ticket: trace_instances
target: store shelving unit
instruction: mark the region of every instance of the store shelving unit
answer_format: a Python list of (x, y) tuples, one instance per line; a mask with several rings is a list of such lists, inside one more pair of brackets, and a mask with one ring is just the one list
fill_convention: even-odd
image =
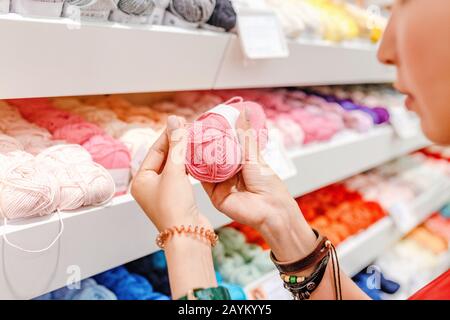
[[(14, 14), (0, 15), (0, 37), (3, 42), (0, 57), (0, 99), (122, 93), (262, 87), (271, 87), (390, 82), (394, 80), (394, 70), (376, 62), (376, 47), (369, 44), (336, 44), (320, 41), (289, 41), (290, 57), (282, 59), (249, 60), (244, 57), (236, 35), (216, 33), (204, 30), (188, 30), (162, 26), (130, 26), (113, 23), (76, 23), (68, 19), (27, 18)], [(154, 242), (156, 231), (129, 194), (114, 198), (108, 205), (61, 213), (65, 231), (54, 247), (44, 253), (25, 253), (8, 246), (1, 237), (6, 234), (11, 241), (29, 249), (44, 248), (58, 232), (60, 225), (57, 215), (15, 222), (8, 226), (0, 225), (0, 299), (28, 299), (61, 287), (73, 280), (86, 278), (158, 250)], [(366, 134), (349, 135), (329, 142), (288, 151), (298, 173), (285, 181), (292, 195), (298, 196), (379, 165), (394, 158), (421, 148), (430, 143), (420, 134), (408, 139), (399, 139), (391, 127), (385, 125)], [(387, 244), (400, 236), (390, 218), (386, 218), (363, 233), (346, 241), (338, 250), (345, 270), (353, 273), (380, 252), (383, 243)], [(200, 185), (195, 182), (194, 189), (200, 210), (208, 216), (214, 227), (221, 227), (231, 221), (214, 209)], [(372, 250), (362, 250), (366, 243)], [(322, 170), (309, 170), (314, 166)]]
[[(236, 35), (228, 33), (218, 33), (202, 30), (188, 30), (162, 26), (130, 26), (114, 23), (87, 23), (78, 24), (68, 19), (47, 19), (22, 17), (15, 14), (0, 15), (0, 37), (4, 44), (0, 58), (0, 99), (13, 98), (163, 91), (260, 87), (270, 87), (298, 85), (368, 83), (392, 82), (394, 78), (393, 68), (383, 66), (376, 61), (376, 49), (374, 45), (365, 44), (349, 45), (307, 41), (289, 42), (290, 57), (283, 59), (269, 59), (253, 61), (244, 58)], [(355, 69), (355, 60), (361, 67)]]
[[(0, 298), (30, 298), (63, 286), (71, 276), (79, 276), (85, 278), (149, 254), (158, 249), (155, 244), (156, 230), (129, 194), (114, 198), (111, 203), (100, 207), (85, 208), (72, 212), (63, 212), (62, 217), (65, 229), (58, 243), (47, 252), (39, 254), (24, 253), (8, 246), (0, 239), (2, 245), (0, 250), (3, 262), (0, 267)], [(410, 152), (426, 145), (428, 141), (421, 136), (405, 140), (396, 139), (391, 127), (382, 127), (364, 135), (358, 135), (291, 152), (290, 156), (297, 167), (298, 174), (287, 181), (294, 197), (305, 193), (385, 162), (401, 154)], [(46, 246), (57, 234), (60, 226), (58, 216), (54, 215), (49, 217), (33, 219), (6, 226), (0, 226), (0, 236), (6, 233), (10, 240), (28, 249), (38, 249)], [(220, 227), (231, 221), (218, 212), (211, 204), (199, 183), (194, 183), (194, 189), (200, 210), (207, 215), (214, 227)], [(321, 176), (305, 175), (306, 169), (312, 165), (320, 165), (326, 161), (329, 167), (329, 159), (334, 159), (335, 170), (322, 170)], [(348, 249), (350, 257), (347, 264), (344, 260), (343, 265), (360, 265), (359, 260), (355, 261), (352, 249)], [(351, 165), (343, 163), (349, 154), (359, 155)], [(360, 148), (366, 145), (372, 145), (371, 152)]]
[[(340, 266), (347, 275), (353, 276), (366, 267), (391, 246), (397, 242), (409, 232), (425, 220), (434, 212), (450, 201), (450, 180), (441, 185), (437, 185), (420, 196), (414, 201), (411, 207), (411, 211), (416, 218), (416, 222), (409, 230), (401, 231), (397, 228), (393, 219), (389, 215), (360, 233), (347, 239), (337, 247), (337, 251), (339, 258)], [(251, 296), (252, 290), (259, 287), (267, 291), (270, 299), (291, 299), (290, 295), (282, 288), (282, 282), (279, 278), (278, 271), (273, 271), (254, 282), (248, 285), (244, 288), (247, 294)], [(430, 280), (447, 270), (450, 263), (450, 252), (442, 255), (442, 260), (431, 277)]]

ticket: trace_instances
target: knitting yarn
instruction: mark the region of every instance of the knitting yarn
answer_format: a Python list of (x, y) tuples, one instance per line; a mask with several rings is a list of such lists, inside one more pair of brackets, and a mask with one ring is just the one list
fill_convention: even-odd
[(23, 136), (38, 137), (44, 139), (51, 139), (51, 134), (46, 129), (30, 123), (23, 121), (24, 122), (18, 121), (20, 122), (16, 122), (13, 124), (8, 126), (4, 131), (9, 135), (14, 137)]
[(104, 135), (95, 135), (83, 144), (83, 146), (91, 155), (93, 160), (108, 169), (125, 168), (130, 168), (130, 154), (126, 146), (122, 143), (108, 136)]
[(19, 135), (15, 137), (22, 145), (24, 150), (25, 151), (33, 155), (37, 155), (38, 154), (44, 150), (54, 145), (60, 144), (65, 142), (60, 140), (56, 141), (49, 140), (45, 138), (39, 136), (29, 135)]
[(227, 180), (236, 174), (241, 168), (242, 153), (238, 138), (233, 131), (234, 129), (224, 117), (213, 113), (208, 113), (201, 116), (189, 129), (187, 157), (187, 162), (186, 166), (189, 173), (195, 178), (201, 181), (210, 182), (219, 182)]
[(49, 164), (53, 169), (56, 177), (59, 183), (60, 193), (60, 200), (58, 206), (61, 210), (73, 210), (83, 206), (99, 205), (111, 199), (115, 192), (115, 187), (113, 179), (106, 169), (92, 161), (89, 154), (81, 147), (77, 145), (59, 145), (47, 149), (42, 152), (36, 157), (37, 161)]
[(105, 132), (107, 134), (117, 139), (121, 137), (125, 132), (131, 128), (137, 127), (134, 125), (130, 125), (123, 121), (119, 120), (115, 120), (107, 123), (102, 123), (102, 128)]
[(213, 13), (216, 4), (216, 0), (171, 0), (169, 6), (169, 11), (176, 16), (185, 20), (192, 23), (204, 23), (208, 21)]
[(59, 128), (53, 133), (53, 139), (58, 140), (58, 139), (65, 140), (70, 143), (79, 144), (81, 145), (87, 141), (91, 138), (96, 135), (100, 135), (105, 134), (103, 130), (97, 126), (93, 124), (85, 122), (80, 122), (82, 123), (69, 124)]
[(70, 124), (81, 123), (85, 121), (80, 117), (61, 110), (52, 110), (46, 112), (42, 114), (36, 114), (31, 117), (30, 120), (39, 126), (44, 127), (52, 133), (54, 133), (57, 129)]
[(286, 147), (289, 148), (297, 146), (297, 147), (303, 145), (305, 138), (305, 134), (301, 126), (292, 119), (289, 115), (285, 114), (279, 114), (274, 121), (275, 126), (282, 132), (283, 136), (283, 142)]
[(168, 278), (167, 262), (163, 251), (160, 250), (152, 254), (128, 263), (126, 267), (129, 271), (133, 272), (145, 277), (153, 286), (156, 290), (165, 294), (166, 295), (170, 295), (169, 279)]
[(116, 115), (113, 111), (104, 109), (100, 109), (95, 107), (86, 106), (88, 107), (78, 109), (76, 110), (78, 114), (79, 114), (88, 122), (94, 123), (99, 125), (102, 126), (102, 124), (111, 122), (112, 121), (117, 120), (117, 116)]
[(161, 133), (157, 132), (150, 128), (137, 128), (126, 131), (121, 137), (120, 140), (129, 150), (131, 155), (131, 169), (133, 177), (136, 172), (137, 172), (145, 158), (150, 148), (158, 138)]
[(5, 154), (12, 151), (23, 150), (23, 147), (21, 143), (16, 139), (7, 135), (1, 134), (0, 132), (0, 154)]
[(130, 179), (131, 159), (130, 153), (127, 147), (121, 142), (112, 138), (112, 137), (105, 135), (95, 135), (83, 144), (83, 147), (91, 154), (94, 161), (106, 168), (113, 177), (117, 194), (122, 194), (127, 191)]
[(241, 169), (242, 157), (242, 150), (236, 133), (235, 126), (240, 113), (246, 108), (250, 110), (249, 118), (252, 128), (256, 132), (260, 147), (264, 147), (267, 143), (267, 132), (265, 124), (266, 119), (263, 111), (260, 105), (250, 102), (243, 102), (238, 102), (220, 105), (212, 109), (198, 118), (189, 129), (186, 165), (188, 172), (195, 178), (201, 181), (210, 182), (219, 182), (224, 181), (232, 177)]
[(128, 272), (126, 268), (122, 266), (102, 273), (94, 277), (96, 281), (114, 292), (120, 300), (151, 300), (155, 299), (161, 300), (162, 296), (154, 294), (151, 284), (142, 276)]
[(137, 15), (150, 15), (154, 9), (155, 8), (155, 4), (153, 0), (119, 0), (117, 4), (118, 9), (128, 14)]
[(35, 160), (34, 157), (22, 151), (17, 151), (12, 154), (12, 160), (9, 166), (3, 171), (0, 183), (0, 216), (9, 219), (15, 219), (36, 216), (41, 216), (49, 214), (56, 210), (60, 199), (59, 184), (56, 177), (53, 172), (53, 169)]

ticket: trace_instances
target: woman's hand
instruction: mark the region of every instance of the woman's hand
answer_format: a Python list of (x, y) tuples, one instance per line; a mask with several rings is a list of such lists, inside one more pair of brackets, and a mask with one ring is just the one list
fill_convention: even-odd
[[(184, 127), (184, 119), (171, 115), (168, 119), (167, 128), (151, 148), (132, 184), (131, 193), (146, 214), (160, 231), (175, 226), (185, 225), (202, 226), (211, 229), (210, 224), (206, 218), (200, 214), (195, 203), (192, 185), (186, 174), (185, 167), (185, 160), (187, 144), (187, 131)], [(190, 290), (196, 288), (207, 288), (217, 286), (214, 270), (210, 243), (195, 238), (183, 235), (173, 237), (165, 243), (164, 249), (167, 261), (172, 297), (177, 299), (184, 295)]]
[[(243, 148), (243, 166), (241, 172), (229, 180), (219, 183), (202, 183), (214, 206), (219, 210), (234, 220), (252, 227), (260, 231), (273, 250), (278, 259), (285, 260), (293, 260), (292, 255), (307, 255), (313, 248), (316, 238), (313, 232), (304, 219), (297, 204), (290, 194), (282, 181), (264, 161), (259, 151), (256, 133), (251, 128), (248, 115), (251, 110), (242, 111), (237, 123), (237, 129), (240, 141)], [(289, 253), (289, 248), (293, 249), (293, 252)]]
[(150, 149), (140, 169), (132, 182), (131, 193), (146, 214), (155, 225), (160, 232), (170, 227), (183, 225), (204, 226), (210, 228), (209, 223), (205, 217), (200, 215), (195, 202), (193, 189), (185, 170), (185, 159), (187, 144), (187, 131), (184, 127), (184, 119), (176, 116), (170, 116), (168, 119), (167, 128)]

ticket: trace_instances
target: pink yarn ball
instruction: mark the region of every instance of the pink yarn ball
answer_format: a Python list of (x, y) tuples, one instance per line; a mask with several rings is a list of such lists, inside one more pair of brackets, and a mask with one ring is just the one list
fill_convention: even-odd
[(36, 124), (47, 129), (53, 134), (57, 129), (69, 124), (81, 123), (85, 121), (80, 117), (76, 115), (71, 114), (65, 111), (57, 110), (50, 110), (41, 115), (36, 115), (32, 121)]
[(293, 120), (289, 115), (285, 114), (280, 114), (274, 121), (276, 127), (282, 132), (283, 136), (283, 140), (285, 147), (289, 148), (292, 147), (298, 147), (303, 145), (305, 138), (305, 134), (302, 129), (300, 125)]
[(195, 178), (201, 181), (208, 182), (219, 182), (224, 181), (232, 177), (241, 169), (242, 153), (238, 138), (233, 134), (232, 129), (224, 117), (216, 114), (206, 113), (199, 118), (192, 126), (189, 130), (189, 139), (187, 153), (187, 162), (186, 166), (189, 173)]
[(130, 168), (130, 164), (131, 158), (130, 153), (128, 149), (123, 143), (105, 135), (95, 135), (83, 144), (83, 146), (91, 155), (94, 161), (98, 163), (107, 169)]
[(80, 122), (82, 123), (69, 124), (57, 129), (53, 134), (53, 139), (59, 140), (65, 140), (70, 143), (78, 144), (82, 145), (84, 143), (92, 137), (96, 135), (101, 135), (105, 132), (99, 127), (97, 125), (85, 122)]
[[(207, 112), (201, 116), (189, 129), (188, 147), (187, 154), (187, 162), (186, 166), (189, 173), (195, 178), (201, 181), (208, 182), (219, 182), (224, 181), (232, 177), (241, 170), (242, 164), (242, 148), (236, 135), (235, 128), (232, 128), (224, 116), (214, 113)], [(251, 110), (249, 114), (251, 126), (256, 131), (259, 143), (259, 145), (264, 147), (267, 143), (268, 137), (265, 114), (261, 106), (252, 102), (238, 102), (229, 104), (229, 108), (234, 108), (241, 112), (247, 108)]]

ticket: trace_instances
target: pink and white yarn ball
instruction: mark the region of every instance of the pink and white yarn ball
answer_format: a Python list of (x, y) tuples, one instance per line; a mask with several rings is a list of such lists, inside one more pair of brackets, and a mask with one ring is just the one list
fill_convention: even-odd
[(268, 137), (265, 121), (266, 121), (264, 112), (261, 106), (252, 102), (243, 102), (242, 99), (233, 99), (232, 101), (218, 106), (201, 115), (189, 128), (188, 145), (186, 159), (187, 163), (186, 166), (188, 172), (195, 178), (201, 181), (208, 182), (219, 182), (224, 181), (232, 177), (240, 171), (242, 167), (242, 148), (237, 135), (236, 128), (236, 122), (241, 112), (245, 110), (250, 110), (249, 118), (252, 128), (256, 131), (260, 146), (266, 146)]

